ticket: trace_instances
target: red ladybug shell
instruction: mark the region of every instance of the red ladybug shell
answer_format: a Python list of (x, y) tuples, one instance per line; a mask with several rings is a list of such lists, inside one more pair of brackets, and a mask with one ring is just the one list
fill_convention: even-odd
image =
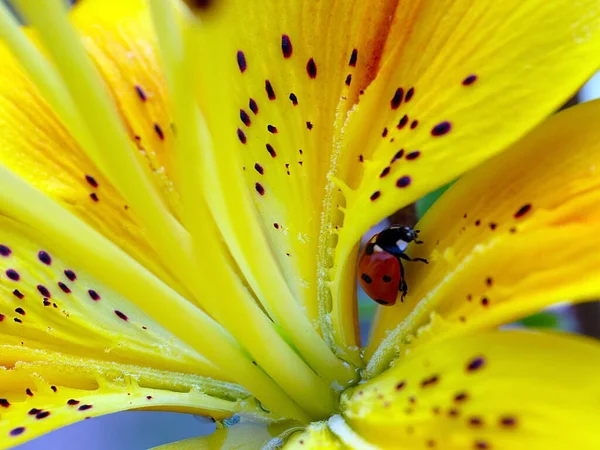
[(364, 249), (359, 260), (359, 278), (361, 286), (368, 296), (378, 303), (382, 305), (390, 306), (395, 304), (398, 294), (400, 283), (402, 279), (400, 262), (395, 256), (385, 251), (373, 251), (369, 255)]

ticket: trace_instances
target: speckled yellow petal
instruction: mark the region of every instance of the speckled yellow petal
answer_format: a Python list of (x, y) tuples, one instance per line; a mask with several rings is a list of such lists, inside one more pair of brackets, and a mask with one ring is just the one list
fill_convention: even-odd
[[(248, 282), (270, 316), (289, 335), (289, 339), (316, 372), (331, 381), (348, 382), (354, 374), (336, 358), (319, 334), (317, 295), (317, 255), (321, 205), (336, 119), (342, 120), (342, 111), (350, 107), (341, 97), (354, 98), (360, 85), (364, 86), (370, 78), (367, 67), (376, 67), (378, 53), (387, 30), (387, 17), (395, 2), (380, 1), (372, 8), (361, 2), (280, 5), (258, 2), (227, 1), (213, 4), (200, 15), (200, 43), (196, 60), (199, 66), (198, 100), (206, 119), (215, 151), (206, 157), (204, 183), (206, 195), (217, 222)], [(356, 82), (345, 82), (349, 75), (356, 72)], [(268, 20), (275, 15), (278, 21)]]
[(23, 233), (23, 225), (2, 216), (0, 220), (0, 343), (14, 346), (23, 345), (32, 349), (58, 351), (81, 357), (126, 364), (139, 365), (178, 372), (198, 373), (223, 379), (230, 379), (227, 375), (167, 331), (141, 309), (99, 280), (92, 276), (71, 260), (62, 258), (59, 251), (47, 246), (41, 246)]
[[(5, 46), (0, 44), (0, 132), (2, 139), (0, 150), (0, 162), (97, 229), (151, 270), (172, 285), (177, 286), (163, 264), (163, 259), (155, 252), (144, 231), (136, 221), (129, 206), (104, 175), (87, 156)], [(98, 49), (94, 52), (93, 45), (96, 41), (119, 48), (121, 52), (112, 49), (112, 72), (106, 59), (99, 62), (98, 67), (106, 68), (107, 76), (112, 74), (113, 79), (107, 78), (120, 99), (123, 116), (135, 131), (145, 137), (144, 126), (139, 122), (151, 115), (162, 121), (154, 111), (165, 111), (159, 74), (143, 72), (154, 68), (142, 58), (152, 59), (152, 54), (144, 47), (150, 38), (148, 31), (132, 20), (138, 27), (139, 41), (126, 41), (134, 47), (124, 50), (125, 40), (118, 41), (108, 33), (101, 41), (98, 34), (86, 38), (91, 52), (100, 58)], [(140, 151), (146, 155), (157, 178), (157, 186), (165, 177), (161, 162), (166, 156), (157, 157), (154, 148), (166, 145), (160, 142), (144, 148), (140, 143)], [(124, 74), (146, 86), (146, 101), (142, 101), (133, 85), (125, 89)], [(107, 32), (106, 28), (95, 27), (95, 32)], [(114, 68), (118, 61), (122, 64), (120, 70)], [(144, 107), (153, 113), (141, 113)], [(165, 194), (165, 198), (172, 198), (172, 194)], [(138, 103), (138, 110), (131, 110)]]
[(354, 431), (378, 448), (442, 449), (563, 449), (567, 448), (594, 449), (600, 447), (600, 433), (598, 429), (600, 388), (597, 377), (600, 366), (600, 345), (591, 339), (573, 336), (516, 331), (493, 331), (465, 336), (422, 347), (408, 355), (388, 371), (367, 383), (348, 392), (342, 402), (346, 421)]
[(333, 199), (332, 206), (342, 203), (344, 210), (343, 226), (339, 232), (332, 273), (333, 307), (331, 317), (336, 335), (341, 342), (351, 342), (353, 298), (350, 289), (357, 244), (361, 235), (378, 221), (437, 187), (446, 183), (512, 143), (567, 99), (598, 67), (600, 47), (600, 3), (596, 0), (577, 2), (566, 0), (556, 2), (514, 0), (497, 2), (444, 0), (401, 2), (395, 12), (378, 73), (347, 122), (340, 147), (337, 177), (350, 187), (343, 198)]
[(294, 424), (289, 422), (284, 422), (268, 424), (268, 423), (253, 422), (243, 419), (237, 423), (233, 422), (234, 417), (231, 421), (234, 425), (218, 428), (215, 432), (208, 436), (193, 438), (157, 447), (153, 450), (225, 450), (229, 449), (244, 450), (259, 450), (264, 448), (268, 444), (273, 446), (281, 442), (281, 435), (286, 436), (294, 430)]
[(147, 410), (169, 410), (210, 416), (218, 420), (240, 411), (258, 419), (269, 420), (246, 391), (236, 386), (202, 377), (194, 374), (152, 369), (147, 367), (81, 358), (77, 356), (42, 350), (36, 350), (20, 345), (0, 345), (0, 448), (8, 448), (58, 428), (78, 421), (113, 412), (136, 409)]
[(560, 301), (576, 302), (596, 299), (600, 294), (600, 242), (598, 236), (600, 229), (600, 177), (596, 169), (600, 156), (600, 133), (596, 124), (600, 119), (600, 102), (593, 102), (569, 109), (551, 118), (505, 152), (464, 176), (447, 191), (418, 224), (424, 244), (410, 248), (409, 253), (430, 259), (430, 265), (405, 264), (409, 293), (404, 302), (380, 310), (372, 338), (371, 349), (376, 347), (390, 330), (395, 329), (377, 358), (381, 369), (396, 351), (392, 349), (435, 317), (434, 328), (424, 333), (430, 336), (440, 333), (459, 333), (509, 322)]

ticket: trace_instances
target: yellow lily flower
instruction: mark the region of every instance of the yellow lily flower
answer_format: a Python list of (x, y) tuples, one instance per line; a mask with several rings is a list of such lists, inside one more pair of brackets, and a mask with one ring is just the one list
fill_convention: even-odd
[[(14, 1), (31, 28), (23, 29), (3, 5), (0, 10), (0, 289), (0, 447), (7, 448), (78, 420), (122, 410), (171, 410), (211, 416), (218, 421), (239, 413), (245, 421), (207, 436), (164, 448), (258, 448), (283, 444), (288, 448), (598, 448), (600, 345), (585, 338), (552, 333), (497, 330), (499, 326), (561, 301), (582, 302), (600, 296), (600, 182), (595, 165), (600, 154), (600, 102), (580, 105), (539, 124), (597, 69), (600, 46), (600, 1), (557, 0), (324, 1), (317, 2), (84, 0), (69, 13), (60, 0)], [(419, 224), (424, 244), (409, 247), (408, 254), (429, 259), (429, 265), (405, 263), (409, 291), (405, 300), (379, 310), (367, 348), (361, 349), (358, 337), (355, 270), (359, 238), (371, 225), (474, 167), (436, 203)]]

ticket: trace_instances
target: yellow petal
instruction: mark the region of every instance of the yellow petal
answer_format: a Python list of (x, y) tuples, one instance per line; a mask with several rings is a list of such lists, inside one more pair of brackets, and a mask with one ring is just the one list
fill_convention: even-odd
[(600, 345), (590, 339), (574, 336), (514, 331), (496, 331), (469, 335), (422, 347), (408, 355), (382, 375), (348, 393), (343, 402), (344, 415), (348, 424), (367, 441), (381, 448), (508, 449), (562, 449), (566, 448), (593, 449), (600, 447), (600, 436), (598, 432), (600, 384), (596, 381), (600, 365)]
[(597, 0), (578, 2), (563, 0), (556, 2), (510, 0), (501, 2), (444, 0), (401, 3), (396, 10), (377, 76), (370, 85), (345, 127), (336, 176), (350, 186), (344, 198), (332, 200), (332, 207), (344, 201), (344, 221), (339, 233), (335, 256), (332, 321), (340, 339), (349, 343), (352, 323), (350, 317), (354, 301), (347, 287), (355, 261), (356, 245), (361, 235), (383, 218), (502, 150), (535, 125), (573, 93), (596, 70), (600, 48), (600, 6)]
[[(0, 47), (0, 132), (3, 136), (0, 151), (0, 162), (94, 227), (163, 279), (168, 280), (172, 286), (177, 286), (162, 264), (163, 259), (155, 252), (144, 231), (133, 215), (127, 203), (103, 173), (96, 167), (77, 143), (5, 46)], [(160, 89), (160, 78), (155, 74), (138, 75), (139, 82), (147, 86), (147, 102), (141, 102), (134, 85), (130, 86), (130, 103), (138, 102), (158, 111), (165, 111)], [(119, 59), (124, 66), (119, 73), (140, 72), (151, 66), (144, 66), (131, 57), (135, 49), (129, 49), (129, 57)], [(154, 158), (155, 151), (140, 144), (140, 149), (149, 159)], [(112, 85), (123, 97), (127, 97), (122, 84)], [(141, 113), (128, 115), (133, 120), (141, 120), (145, 115)], [(135, 130), (142, 135), (142, 126), (135, 125)], [(164, 171), (154, 167), (157, 177)], [(115, 58), (124, 55), (113, 50)], [(146, 52), (144, 57), (151, 58), (153, 53)], [(103, 43), (116, 43), (107, 38)], [(142, 45), (141, 39), (137, 44)]]
[(0, 331), (1, 343), (63, 352), (84, 357), (129, 364), (136, 364), (160, 369), (203, 374), (220, 378), (226, 376), (185, 344), (177, 339), (127, 299), (81, 268), (76, 262), (62, 258), (59, 251), (54, 251), (53, 247), (42, 246), (22, 232), (24, 226), (4, 217), (0, 219), (0, 270), (2, 275), (0, 283)]
[[(189, 300), (201, 306), (250, 351), (241, 360), (225, 362), (245, 365), (262, 380), (268, 376), (258, 368), (263, 368), (287, 390), (295, 391), (299, 402), (318, 411), (315, 415), (322, 416), (332, 410), (334, 395), (329, 382), (318, 377), (286, 341), (285, 332), (280, 331), (263, 312), (236, 273), (208, 210), (204, 209), (206, 234), (197, 255), (189, 256), (188, 236), (177, 221), (177, 201), (170, 198), (174, 194), (155, 178), (164, 176), (164, 167), (157, 167), (151, 158), (147, 163), (152, 174), (152, 183), (162, 195), (162, 201), (170, 207), (169, 224), (182, 234), (169, 237), (178, 241), (167, 253), (157, 242), (156, 230), (149, 234), (152, 250), (148, 256), (131, 250), (128, 239), (119, 239), (120, 227), (125, 226), (133, 239), (139, 239), (145, 244), (150, 240), (139, 231), (153, 231), (153, 221), (143, 220), (143, 214), (135, 215), (138, 222), (131, 224), (119, 217), (113, 221), (116, 230), (108, 229), (108, 236)], [(84, 40), (90, 54), (114, 97), (109, 99), (108, 110), (114, 105), (122, 117), (115, 118), (118, 126), (120, 118), (131, 133), (144, 128), (161, 145), (162, 137), (166, 141), (173, 138), (172, 134), (167, 135), (162, 124), (157, 122), (169, 108), (164, 102), (164, 82), (158, 67), (155, 42), (149, 16), (144, 2), (133, 0), (117, 4), (115, 11), (107, 11), (100, 2), (88, 2), (76, 9), (72, 18)], [(40, 31), (44, 45), (56, 51), (56, 44), (48, 30), (48, 20), (34, 8), (26, 9)], [(329, 357), (319, 364), (329, 368), (328, 361), (347, 377), (352, 373), (339, 362), (306, 321), (299, 326), (300, 332), (310, 331)], [(42, 155), (54, 159), (59, 142), (51, 135), (41, 137), (48, 143)], [(123, 213), (121, 204), (110, 206), (99, 213), (99, 218), (103, 220)], [(169, 147), (158, 150), (141, 142), (140, 155), (149, 153), (164, 154), (164, 161), (170, 154)], [(57, 65), (72, 78), (70, 63), (53, 55)], [(68, 33), (68, 23), (63, 23), (59, 14), (52, 17), (53, 22), (60, 23), (62, 39)], [(152, 192), (145, 192), (145, 184), (133, 188), (142, 196), (154, 197)], [(292, 417), (303, 417), (297, 406), (289, 404)], [(126, 143), (106, 154), (118, 153), (130, 144)], [(87, 220), (89, 205), (84, 205), (82, 216)], [(22, 129), (25, 135), (30, 124), (24, 121)], [(247, 379), (247, 375), (238, 370), (236, 377)], [(153, 269), (158, 262), (166, 273)], [(271, 386), (281, 394), (281, 389), (270, 381)], [(257, 387), (262, 390), (265, 383), (257, 381)], [(49, 112), (49, 121), (59, 121)], [(70, 93), (76, 98), (77, 90), (70, 89)], [(228, 358), (221, 354), (217, 359), (224, 361)], [(307, 338), (305, 346), (310, 349), (311, 342)], [(114, 169), (121, 170), (118, 166), (108, 168), (109, 173)], [(230, 314), (231, 308), (236, 310), (238, 314)], [(80, 55), (83, 63), (90, 62)], [(173, 257), (182, 252), (183, 258)], [(82, 151), (74, 145), (75, 153)], [(136, 80), (144, 85), (131, 84)], [(40, 177), (48, 183), (49, 177)], [(248, 367), (254, 361), (257, 367)], [(43, 182), (40, 189), (47, 190)], [(148, 107), (144, 114), (139, 110)], [(62, 170), (58, 169), (55, 173), (61, 175)], [(51, 7), (48, 14), (56, 12)], [(157, 164), (164, 164), (160, 157)], [(142, 205), (147, 213), (148, 205)], [(81, 84), (89, 90), (89, 85)]]
[(385, 364), (394, 351), (392, 347), (429, 321), (433, 311), (448, 329), (429, 332), (461, 332), (506, 323), (560, 301), (584, 301), (598, 298), (600, 269), (598, 232), (600, 228), (600, 179), (595, 168), (600, 154), (600, 133), (595, 125), (600, 119), (600, 102), (592, 102), (567, 110), (551, 118), (505, 152), (462, 178), (450, 188), (418, 224), (424, 244), (410, 248), (408, 253), (430, 259), (430, 265), (405, 264), (409, 293), (404, 303), (381, 309), (373, 335), (371, 349), (380, 343), (385, 334), (400, 324), (389, 338), (385, 358), (373, 364)]
[[(372, 79), (389, 25), (388, 18), (397, 2), (381, 0), (374, 3), (350, 2), (289, 3), (285, 5), (237, 1), (220, 2), (200, 16), (204, 27), (198, 61), (211, 63), (200, 64), (201, 80), (198, 97), (217, 149), (208, 164), (206, 190), (222, 231), (250, 284), (265, 307), (285, 329), (293, 328), (283, 320), (292, 315), (299, 326), (319, 329), (318, 275), (325, 268), (317, 259), (322, 204), (337, 121), (343, 122), (344, 112), (351, 107), (360, 90)], [(291, 330), (292, 340), (306, 359), (315, 365), (305, 348), (318, 349), (330, 372), (335, 370), (344, 375), (339, 363), (322, 351), (323, 341), (294, 338), (298, 333)], [(285, 304), (283, 319), (275, 309)], [(361, 364), (355, 348), (354, 364)]]
[(223, 419), (237, 412), (246, 412), (259, 418), (267, 419), (245, 391), (230, 384), (216, 381), (195, 375), (153, 369), (141, 366), (87, 359), (72, 355), (29, 348), (21, 345), (0, 345), (0, 404), (2, 419), (0, 423), (0, 448), (6, 448), (31, 439), (57, 428), (82, 420), (113, 412), (136, 409), (149, 410), (169, 410), (210, 416), (217, 420)]
[(284, 436), (290, 433), (293, 429), (293, 423), (287, 422), (270, 424), (247, 421), (242, 419), (240, 423), (223, 428), (219, 428), (215, 432), (208, 436), (193, 438), (157, 447), (153, 450), (217, 450), (221, 449), (252, 450), (258, 450), (264, 448), (268, 444), (273, 444), (279, 441), (279, 436), (283, 433)]

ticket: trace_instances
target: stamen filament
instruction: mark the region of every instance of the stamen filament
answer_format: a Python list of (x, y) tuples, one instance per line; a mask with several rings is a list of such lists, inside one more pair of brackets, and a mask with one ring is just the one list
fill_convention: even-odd
[(59, 0), (41, 0), (35, 3), (19, 0), (17, 4), (26, 17), (36, 28), (44, 45), (51, 55), (76, 108), (94, 141), (95, 145), (85, 148), (93, 159), (105, 162), (100, 167), (131, 205), (150, 235), (158, 251), (166, 255), (169, 261), (178, 261), (178, 271), (183, 281), (194, 276), (189, 255), (190, 250), (186, 243), (186, 233), (178, 225), (162, 202), (148, 173), (148, 169), (141, 163), (140, 158), (112, 104), (100, 77), (86, 53), (78, 35), (68, 20), (64, 4)]

